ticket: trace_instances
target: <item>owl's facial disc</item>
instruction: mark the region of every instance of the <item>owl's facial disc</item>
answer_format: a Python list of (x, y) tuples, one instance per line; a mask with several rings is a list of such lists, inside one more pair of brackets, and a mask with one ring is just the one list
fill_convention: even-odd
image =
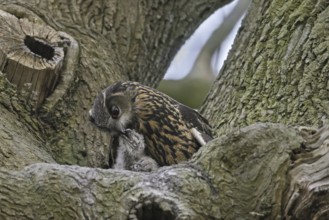
[(96, 99), (93, 106), (89, 111), (89, 117), (90, 121), (100, 128), (109, 132), (113, 135), (117, 135), (124, 134), (126, 131), (127, 127), (131, 121), (132, 114), (131, 111), (131, 103), (129, 98), (123, 93), (107, 93), (107, 90), (105, 90), (99, 94)]
[(110, 116), (108, 122), (108, 126), (110, 129), (112, 133), (119, 134), (123, 134), (127, 131), (126, 130), (131, 122), (132, 114), (132, 108), (131, 106), (132, 104), (129, 98), (123, 93), (115, 93), (105, 98), (106, 108)]

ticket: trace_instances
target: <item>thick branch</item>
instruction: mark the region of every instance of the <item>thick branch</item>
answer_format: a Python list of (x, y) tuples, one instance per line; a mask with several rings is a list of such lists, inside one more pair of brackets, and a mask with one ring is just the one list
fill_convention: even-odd
[(216, 139), (201, 149), (192, 160), (187, 163), (169, 167), (164, 167), (153, 173), (138, 173), (127, 171), (106, 170), (68, 166), (41, 164), (32, 165), (18, 172), (0, 171), (0, 205), (3, 211), (1, 214), (3, 218), (16, 216), (31, 217), (33, 212), (34, 218), (42, 218), (52, 216), (59, 219), (65, 216), (79, 219), (92, 218), (96, 216), (111, 217), (115, 219), (125, 219), (129, 216), (133, 219), (144, 219), (153, 215), (153, 217), (166, 216), (170, 219), (218, 219), (222, 218), (233, 219), (243, 216), (247, 219), (254, 219), (258, 216), (273, 218), (281, 215), (282, 201), (288, 179), (284, 178), (291, 164), (291, 157), (292, 151), (297, 151), (301, 148), (302, 139), (295, 129), (273, 124), (256, 124)]
[(227, 37), (241, 18), (248, 8), (250, 4), (251, 0), (239, 0), (238, 2), (231, 12), (225, 17), (223, 21), (213, 32), (207, 41), (203, 46), (197, 57), (195, 62), (194, 62), (193, 66), (188, 75), (188, 77), (208, 79), (206, 77), (213, 82), (214, 78), (214, 74), (218, 74), (213, 72), (211, 65), (211, 61), (215, 51), (220, 49), (222, 43)]
[(293, 219), (320, 217), (328, 217), (327, 185), (328, 151), (327, 147), (329, 135), (328, 127), (323, 128), (317, 132), (305, 135), (305, 128), (299, 133), (296, 129), (274, 124), (256, 124), (223, 136), (203, 147), (189, 162), (169, 167), (164, 167), (153, 173), (144, 173), (86, 168), (75, 166), (66, 166), (46, 164), (38, 164), (30, 166), (18, 172), (0, 169), (0, 205), (2, 209), (1, 218), (43, 218), (47, 217), (81, 219), (100, 217), (117, 219), (140, 219), (164, 217), (168, 219), (235, 219), (242, 216), (246, 219), (264, 218), (273, 219), (282, 216)]

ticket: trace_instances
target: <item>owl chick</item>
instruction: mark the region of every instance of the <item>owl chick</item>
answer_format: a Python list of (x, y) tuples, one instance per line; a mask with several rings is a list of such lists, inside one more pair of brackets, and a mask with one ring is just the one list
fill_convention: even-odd
[(155, 171), (158, 167), (157, 163), (151, 158), (145, 155), (144, 151), (145, 145), (143, 135), (139, 134), (133, 130), (127, 129), (124, 134), (120, 135), (118, 138), (119, 143), (117, 151), (117, 155), (116, 160), (114, 165), (114, 169), (125, 170), (129, 170), (141, 172), (148, 172)]
[(145, 154), (154, 159), (159, 166), (175, 164), (189, 159), (200, 147), (212, 139), (211, 129), (206, 119), (201, 116), (198, 112), (178, 102), (166, 95), (154, 89), (135, 82), (125, 81), (127, 82), (119, 82), (110, 86), (101, 92), (97, 97), (89, 113), (91, 121), (97, 126), (110, 132), (114, 140), (124, 134), (127, 129), (133, 130), (140, 134), (144, 137), (145, 145)]

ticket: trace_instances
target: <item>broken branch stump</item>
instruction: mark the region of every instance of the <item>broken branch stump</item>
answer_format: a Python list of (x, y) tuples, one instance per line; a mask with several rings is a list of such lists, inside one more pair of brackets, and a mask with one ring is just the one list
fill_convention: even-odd
[(64, 49), (60, 45), (63, 40), (59, 34), (52, 28), (44, 24), (30, 21), (25, 18), (18, 18), (11, 14), (4, 11), (0, 10), (0, 71), (5, 72), (6, 77), (12, 84), (16, 85), (18, 91), (25, 90), (29, 90), (29, 95), (26, 96), (27, 102), (31, 103), (35, 108), (39, 107), (46, 97), (50, 95), (54, 89), (58, 81), (64, 58)]

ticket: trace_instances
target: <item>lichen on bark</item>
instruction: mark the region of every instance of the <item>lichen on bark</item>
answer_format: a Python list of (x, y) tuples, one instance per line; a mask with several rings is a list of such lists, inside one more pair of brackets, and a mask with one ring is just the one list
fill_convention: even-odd
[(328, 93), (327, 74), (329, 69), (328, 62), (328, 54), (329, 44), (324, 35), (327, 35), (328, 4), (326, 0), (310, 1), (303, 1), (253, 1), (250, 10), (242, 24), (242, 28), (237, 37), (234, 45), (221, 71), (208, 96), (202, 109), (204, 114), (213, 122), (218, 134), (222, 134), (235, 127), (243, 127), (260, 121), (265, 122), (277, 122), (292, 125), (322, 126), (324, 120), (328, 120), (328, 96), (323, 95)]

